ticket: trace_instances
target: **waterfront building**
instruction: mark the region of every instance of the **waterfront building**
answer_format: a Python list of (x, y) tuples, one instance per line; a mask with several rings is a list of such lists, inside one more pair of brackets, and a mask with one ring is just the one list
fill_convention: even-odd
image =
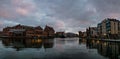
[(3, 28), (4, 37), (5, 36), (25, 36), (26, 26), (23, 26), (19, 24), (20, 25), (12, 26), (14, 27), (9, 27)]
[(78, 34), (72, 33), (73, 32), (71, 32), (65, 33), (65, 36), (68, 37), (78, 37)]
[(85, 38), (87, 35), (87, 33), (85, 32), (79, 31), (79, 37), (81, 38)]
[(3, 29), (3, 35), (6, 36), (19, 37), (17, 36), (22, 37), (47, 37), (49, 33), (49, 36), (53, 36), (55, 31), (54, 30), (52, 27), (46, 26), (47, 27), (43, 30), (40, 26), (35, 27), (22, 25), (18, 24), (20, 25), (18, 25), (11, 27), (7, 27)]
[(98, 36), (97, 31), (97, 27), (89, 27), (88, 32), (89, 30), (89, 36), (94, 38)]
[(54, 37), (55, 34), (55, 30), (51, 27), (46, 25), (45, 29), (44, 30), (44, 36), (50, 37)]
[(87, 37), (87, 33), (85, 32), (83, 32), (83, 38)]
[(35, 34), (34, 35), (38, 37), (42, 37), (43, 36), (43, 32), (44, 32), (42, 28), (39, 26), (38, 26), (34, 28), (34, 32)]
[(59, 37), (64, 38), (65, 36), (65, 32), (56, 32), (56, 37)]
[(120, 32), (120, 28), (119, 24), (120, 26), (120, 21), (119, 20), (107, 18), (108, 19), (105, 19), (100, 23), (97, 25), (98, 35), (102, 37), (104, 37), (117, 36)]
[(102, 24), (100, 22), (97, 26), (97, 31), (98, 37), (101, 37), (102, 33), (101, 35), (102, 31)]
[(82, 38), (83, 36), (83, 32), (81, 31), (79, 31), (79, 37)]

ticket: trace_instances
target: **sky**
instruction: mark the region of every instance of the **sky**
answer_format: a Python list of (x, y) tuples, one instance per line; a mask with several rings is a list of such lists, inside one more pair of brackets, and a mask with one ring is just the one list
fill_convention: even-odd
[(31, 26), (40, 26), (44, 28), (47, 25), (54, 27), (55, 30), (58, 31), (72, 32), (85, 31), (86, 28), (90, 26), (98, 26), (96, 25), (104, 19), (107, 18), (113, 18), (120, 19), (120, 0), (0, 0), (0, 27), (1, 31), (4, 27), (11, 26), (13, 26), (19, 24)]

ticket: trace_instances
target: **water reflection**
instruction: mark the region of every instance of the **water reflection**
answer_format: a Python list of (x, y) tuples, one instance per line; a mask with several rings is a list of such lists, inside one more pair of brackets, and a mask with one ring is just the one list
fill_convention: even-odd
[(118, 42), (108, 42), (95, 40), (91, 39), (87, 39), (87, 40), (85, 39), (73, 38), (57, 38), (53, 39), (2, 39), (0, 42), (0, 59), (11, 59), (9, 58), (14, 59), (119, 59), (120, 51), (120, 43)]
[(54, 43), (53, 44), (53, 39), (48, 39), (50, 40), (46, 39), (48, 40), (44, 39), (45, 40), (39, 39), (4, 39), (3, 38), (2, 43), (6, 48), (10, 48), (8, 47), (16, 49), (16, 51), (19, 51), (26, 48), (41, 48), (42, 47), (46, 49), (48, 48), (52, 48)]
[(97, 49), (98, 53), (101, 55), (110, 59), (119, 59), (120, 51), (120, 43), (118, 42), (112, 42), (102, 41), (94, 40), (90, 39), (92, 40), (88, 39), (86, 42), (86, 45), (88, 49)]

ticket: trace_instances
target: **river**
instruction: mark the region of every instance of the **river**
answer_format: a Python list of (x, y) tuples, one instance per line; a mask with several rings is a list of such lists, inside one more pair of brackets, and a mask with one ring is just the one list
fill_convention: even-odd
[(112, 42), (96, 41), (88, 39), (89, 40), (84, 39), (74, 38), (62, 38), (46, 39), (27, 39), (21, 38), (23, 39), (1, 39), (0, 42), (0, 59), (120, 59), (120, 43)]

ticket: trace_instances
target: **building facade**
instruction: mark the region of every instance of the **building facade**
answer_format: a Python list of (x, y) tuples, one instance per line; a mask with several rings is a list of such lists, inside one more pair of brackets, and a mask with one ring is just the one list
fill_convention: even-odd
[(44, 36), (51, 37), (55, 36), (55, 30), (51, 27), (46, 25), (45, 29), (44, 30), (44, 34), (43, 32)]
[(88, 32), (89, 30), (89, 36), (95, 38), (98, 36), (97, 31), (97, 27), (89, 27)]
[[(51, 27), (47, 26), (47, 30), (48, 28), (49, 30), (48, 32), (45, 27), (44, 31), (40, 26), (35, 27), (22, 25), (18, 24), (20, 25), (18, 25), (11, 27), (7, 27), (3, 29), (3, 35), (6, 36), (19, 37), (17, 36), (22, 37), (45, 37), (49, 36), (46, 34), (49, 34), (51, 36), (53, 36), (54, 32), (54, 29)], [(46, 33), (46, 31), (47, 31), (47, 32)]]
[(56, 37), (64, 38), (65, 36), (65, 32), (56, 32)]
[(79, 36), (80, 38), (84, 38), (87, 37), (87, 33), (85, 32), (79, 31)]
[(107, 18), (108, 19), (105, 19), (100, 23), (97, 25), (98, 35), (102, 37), (107, 37), (105, 36), (109, 37), (112, 36), (116, 36), (120, 34), (120, 21), (119, 20)]

